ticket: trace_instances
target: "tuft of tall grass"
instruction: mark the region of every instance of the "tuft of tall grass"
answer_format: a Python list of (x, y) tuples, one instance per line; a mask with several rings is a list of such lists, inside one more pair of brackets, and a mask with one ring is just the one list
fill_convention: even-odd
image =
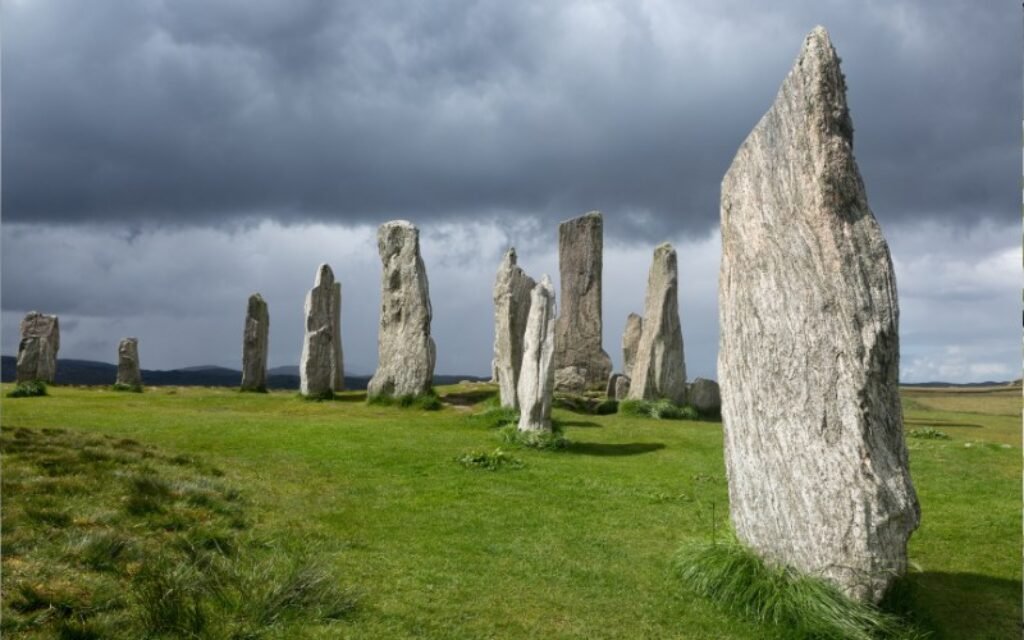
[(923, 427), (925, 428), (913, 429), (907, 432), (907, 437), (919, 439), (942, 440), (949, 440), (952, 438), (948, 434), (933, 427)]
[(466, 417), (466, 421), (473, 426), (477, 426), (488, 429), (495, 429), (509, 425), (513, 425), (518, 422), (520, 415), (518, 411), (509, 407), (493, 406), (479, 413), (473, 414)]
[(375, 396), (368, 396), (366, 401), (368, 405), (375, 406), (392, 406), (402, 408), (411, 408), (429, 411), (438, 410), (442, 408), (442, 402), (435, 392), (430, 391), (423, 394), (414, 395), (392, 396), (383, 394)]
[(120, 383), (116, 383), (110, 388), (114, 391), (121, 392), (142, 393), (144, 388), (140, 385), (136, 385)]
[(634, 400), (625, 400), (618, 403), (618, 412), (623, 415), (668, 420), (696, 420), (700, 418), (699, 412), (693, 407), (688, 405), (680, 406), (674, 404), (668, 400), (662, 399), (656, 401)]
[(455, 459), (457, 462), (467, 469), (481, 469), (491, 471), (497, 471), (503, 468), (518, 469), (524, 466), (523, 462), (519, 459), (504, 451), (500, 447), (491, 452), (476, 450), (465, 453)]
[(47, 396), (48, 394), (46, 383), (42, 381), (37, 380), (18, 383), (13, 389), (6, 394), (7, 397), (12, 398), (34, 397)]
[(770, 625), (785, 631), (786, 637), (795, 640), (923, 640), (927, 636), (898, 617), (869, 604), (861, 603), (848, 598), (833, 585), (820, 578), (801, 574), (789, 568), (768, 564), (751, 550), (736, 542), (692, 544), (678, 550), (674, 560), (675, 569), (685, 588), (708, 599), (728, 611), (756, 623)]

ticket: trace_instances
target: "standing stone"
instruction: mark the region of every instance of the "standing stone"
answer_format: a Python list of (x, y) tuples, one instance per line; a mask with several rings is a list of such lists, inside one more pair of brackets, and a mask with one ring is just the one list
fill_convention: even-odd
[(919, 524), (919, 506), (909, 473), (898, 391), (898, 307), (893, 268), (887, 245), (870, 209), (852, 151), (853, 128), (846, 102), (844, 76), (826, 30), (818, 26), (807, 36), (798, 59), (782, 85), (773, 105), (741, 146), (722, 183), (721, 218), (722, 256), (719, 283), (720, 343), (718, 364), (732, 520), (738, 537), (769, 560), (827, 578), (857, 600), (878, 601), (895, 578), (907, 569), (907, 539)]
[(532, 290), (529, 314), (524, 339), (524, 351), (518, 386), (518, 394), (521, 410), (518, 431), (552, 431), (551, 408), (554, 385), (554, 375), (553, 360), (555, 348), (555, 293), (550, 280), (546, 274)]
[(333, 380), (332, 385), (334, 391), (343, 391), (345, 387), (344, 378), (343, 352), (341, 334), (341, 305), (342, 291), (340, 282), (334, 282), (334, 294), (332, 306), (333, 320), (332, 332), (335, 349), (335, 366), (333, 372)]
[(249, 297), (248, 301), (243, 340), (242, 374), (241, 389), (248, 391), (266, 391), (269, 325), (269, 314), (267, 304), (258, 292)]
[(711, 414), (719, 412), (721, 408), (721, 402), (719, 385), (715, 381), (702, 378), (696, 378), (691, 385), (688, 385), (687, 399), (689, 404), (699, 411), (706, 414)]
[(603, 220), (600, 212), (595, 211), (561, 223), (559, 227), (559, 263), (561, 283), (561, 306), (555, 329), (555, 349), (556, 389), (580, 393), (587, 388), (601, 388), (607, 381), (612, 369), (611, 360), (602, 347), (602, 274)]
[(378, 367), (368, 386), (368, 396), (403, 396), (424, 394), (431, 390), (436, 354), (435, 344), (430, 334), (432, 314), (426, 270), (420, 255), (418, 228), (406, 221), (393, 221), (381, 225), (378, 231), (378, 247), (383, 266), (380, 322), (378, 341)]
[(676, 250), (669, 244), (664, 242), (655, 249), (647, 286), (642, 334), (636, 352), (636, 360), (631, 371), (629, 398), (640, 400), (666, 399), (678, 405), (684, 404), (686, 397), (686, 379), (683, 342), (678, 306), (678, 283)]
[(616, 381), (614, 392), (614, 400), (621, 401), (627, 399), (628, 397), (631, 384), (631, 380), (628, 376), (622, 375)]
[(519, 375), (523, 354), (523, 338), (530, 309), (531, 292), (536, 283), (516, 264), (517, 258), (514, 247), (506, 252), (498, 271), (493, 291), (493, 298), (495, 310), (495, 333), (493, 363), (494, 380), (499, 386), (501, 407), (518, 408), (517, 389)]
[(605, 393), (608, 398), (614, 399), (615, 390), (619, 379), (623, 377), (623, 374), (615, 372), (610, 375), (607, 383)]
[(623, 364), (623, 369), (626, 376), (632, 376), (638, 348), (643, 329), (643, 317), (631, 312), (627, 318), (622, 340)]
[(58, 316), (48, 315), (33, 311), (25, 316), (20, 325), (21, 336), (16, 364), (16, 382), (41, 381), (52, 384), (55, 380), (57, 358), (60, 342)]
[(140, 389), (142, 385), (138, 351), (138, 339), (134, 337), (129, 337), (121, 340), (118, 347), (118, 365), (115, 385), (127, 387), (134, 389)]
[(333, 272), (327, 264), (321, 264), (318, 269), (314, 286), (307, 294), (305, 305), (306, 326), (300, 365), (300, 390), (303, 395), (317, 397), (328, 396), (333, 393), (337, 364), (337, 349), (335, 343), (335, 285)]

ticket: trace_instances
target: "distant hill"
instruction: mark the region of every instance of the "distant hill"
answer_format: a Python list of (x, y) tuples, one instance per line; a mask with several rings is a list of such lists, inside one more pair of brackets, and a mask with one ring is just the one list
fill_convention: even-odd
[(982, 387), (1017, 386), (1021, 385), (1019, 380), (1017, 381), (988, 381), (972, 383), (953, 383), (936, 381), (917, 383), (901, 383), (901, 386), (908, 387), (919, 387), (923, 388), (942, 387), (954, 387), (967, 388)]
[[(206, 365), (170, 370), (141, 370), (144, 385), (161, 386), (212, 386), (235, 387), (240, 385), (241, 371), (217, 366)], [(112, 385), (116, 378), (116, 365), (94, 361), (70, 359), (58, 359), (56, 383), (76, 385)], [(272, 389), (299, 389), (298, 366), (284, 366), (268, 369), (268, 387)], [(0, 359), (0, 378), (4, 382), (13, 382), (16, 376), (16, 358), (3, 355)], [(443, 375), (435, 375), (434, 383), (438, 385), (453, 384), (463, 380), (481, 381), (486, 379), (477, 376)], [(365, 390), (371, 376), (345, 376), (346, 389)]]

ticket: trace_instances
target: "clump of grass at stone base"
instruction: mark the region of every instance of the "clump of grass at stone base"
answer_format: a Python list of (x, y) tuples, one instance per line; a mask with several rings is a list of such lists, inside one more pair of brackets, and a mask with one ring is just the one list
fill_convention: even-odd
[(674, 404), (668, 400), (663, 399), (655, 401), (635, 400), (624, 400), (618, 403), (618, 413), (622, 415), (667, 420), (697, 420), (701, 417), (698, 411), (693, 407), (688, 405), (680, 406)]
[(112, 391), (125, 392), (142, 393), (144, 388), (140, 385), (134, 385), (119, 383), (115, 383), (112, 387)]
[(674, 560), (674, 568), (684, 588), (707, 599), (732, 614), (785, 632), (785, 637), (795, 640), (829, 639), (840, 640), (923, 640), (930, 636), (902, 618), (872, 605), (851, 600), (829, 583), (819, 578), (800, 574), (786, 567), (769, 565), (750, 549), (734, 541), (728, 542), (691, 544), (679, 549)]
[(402, 408), (410, 408), (431, 411), (442, 409), (442, 401), (433, 390), (426, 393), (410, 395), (395, 396), (381, 395), (367, 397), (367, 404), (374, 406), (392, 406)]
[(515, 424), (505, 426), (500, 429), (499, 435), (503, 443), (510, 445), (550, 451), (565, 450), (569, 444), (569, 440), (565, 438), (558, 423), (553, 422), (551, 431), (520, 431)]
[(47, 387), (44, 381), (37, 380), (33, 381), (19, 382), (13, 389), (6, 394), (6, 398), (40, 397), (48, 395)]
[(345, 616), (355, 606), (354, 592), (343, 587), (314, 550), (269, 549), (249, 532), (245, 497), (223, 481), (221, 471), (191, 456), (173, 455), (129, 439), (57, 429), (3, 428), (0, 432), (4, 536), (2, 587), (4, 594), (0, 633), (6, 638), (138, 638), (142, 637), (257, 638), (329, 623)]

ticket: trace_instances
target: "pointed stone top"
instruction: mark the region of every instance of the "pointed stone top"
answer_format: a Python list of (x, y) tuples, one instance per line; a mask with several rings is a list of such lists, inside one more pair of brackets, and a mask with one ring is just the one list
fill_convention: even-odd
[(655, 254), (666, 252), (670, 252), (674, 253), (675, 252), (674, 248), (670, 242), (664, 242), (660, 244), (655, 248)]
[(544, 274), (537, 286), (541, 286), (545, 288), (551, 293), (553, 294), (553, 286), (552, 282), (547, 274)]
[(393, 220), (382, 224), (380, 229), (397, 227), (399, 228), (416, 230), (415, 225), (409, 221), (405, 220)]
[(255, 316), (266, 310), (267, 305), (265, 301), (259, 293), (255, 293), (249, 296), (247, 314), (250, 316)]
[(323, 263), (318, 268), (314, 286), (319, 287), (325, 285), (333, 285), (334, 281), (334, 274), (329, 264)]
[(510, 247), (506, 252), (503, 259), (503, 263), (510, 265), (517, 265), (517, 255), (516, 251), (514, 247)]
[(264, 302), (264, 301), (260, 293), (256, 292), (256, 293), (251, 294), (249, 298), (250, 303), (255, 302)]
[(598, 210), (592, 210), (582, 215), (562, 221), (560, 225), (577, 222), (592, 218), (599, 222), (603, 222), (603, 214)]

